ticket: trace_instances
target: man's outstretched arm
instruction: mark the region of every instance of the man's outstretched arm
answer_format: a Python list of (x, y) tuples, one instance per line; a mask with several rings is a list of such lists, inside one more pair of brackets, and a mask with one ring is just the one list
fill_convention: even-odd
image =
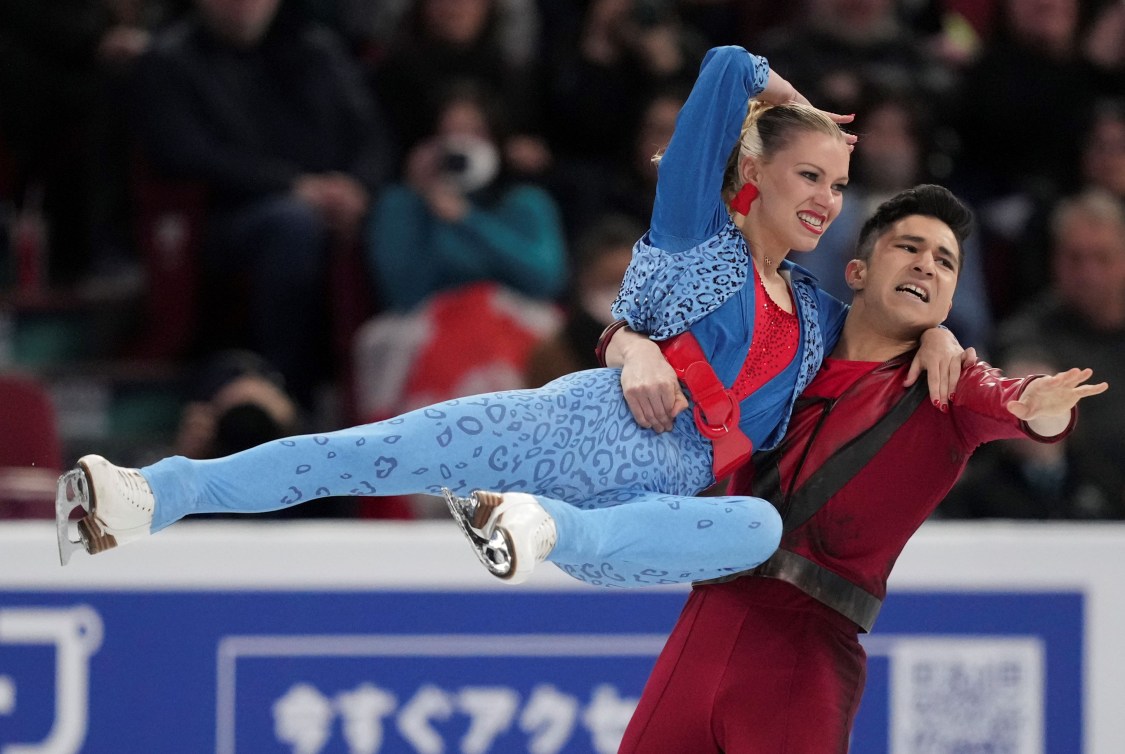
[(1072, 411), (1079, 401), (1083, 398), (1099, 394), (1108, 389), (1108, 383), (1085, 384), (1092, 376), (1092, 370), (1072, 368), (1066, 371), (1032, 380), (1026, 386), (1018, 399), (1007, 402), (1006, 407), (1011, 414), (1025, 422), (1030, 430), (1041, 437), (1047, 438), (1054, 437), (1065, 431), (1070, 424)]

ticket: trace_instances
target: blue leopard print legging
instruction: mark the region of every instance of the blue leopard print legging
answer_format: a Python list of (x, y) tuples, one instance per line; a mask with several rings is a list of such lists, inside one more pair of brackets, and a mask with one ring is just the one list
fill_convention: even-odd
[(452, 400), (387, 420), (334, 432), (277, 440), (221, 459), (197, 461), (172, 456), (142, 470), (156, 497), (153, 533), (192, 513), (270, 511), (328, 496), (434, 493), (445, 486), (463, 495), (474, 489), (527, 492), (535, 495), (556, 521), (558, 542), (549, 559), (575, 578), (594, 584), (620, 587), (704, 580), (753, 567), (773, 553), (781, 534), (780, 518), (770, 503), (751, 497), (692, 497), (713, 482), (710, 443), (699, 435), (688, 411), (678, 417), (673, 431), (659, 434), (637, 426), (619, 388), (619, 369), (598, 369), (567, 375), (539, 389), (500, 392)]

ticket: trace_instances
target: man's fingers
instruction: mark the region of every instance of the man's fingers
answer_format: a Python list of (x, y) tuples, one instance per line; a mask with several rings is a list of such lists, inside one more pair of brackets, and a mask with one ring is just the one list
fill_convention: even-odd
[(1105, 392), (1109, 386), (1107, 382), (1103, 382), (1092, 385), (1083, 385), (1076, 388), (1076, 390), (1080, 395), (1081, 399), (1087, 397)]

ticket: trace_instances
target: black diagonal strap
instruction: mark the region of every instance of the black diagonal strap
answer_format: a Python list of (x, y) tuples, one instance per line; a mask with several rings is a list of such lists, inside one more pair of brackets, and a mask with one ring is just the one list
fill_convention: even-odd
[[(927, 396), (928, 390), (925, 381), (918, 381), (874, 425), (838, 450), (819, 468), (810, 475), (804, 484), (790, 496), (782, 512), (785, 534), (793, 531), (809, 520), (883, 448), (894, 433), (905, 423)], [(771, 464), (775, 474), (777, 464)]]
[[(865, 466), (907, 420), (926, 397), (929, 389), (920, 381), (871, 427), (832, 455), (791, 497), (788, 505), (784, 505), (780, 482), (779, 463), (782, 446), (762, 455), (755, 463), (756, 472), (761, 472), (755, 482), (755, 492), (775, 505), (782, 514), (785, 533), (791, 532), (807, 522), (818, 510)], [(776, 578), (787, 582), (853, 621), (865, 632), (870, 631), (881, 608), (881, 600), (837, 574), (795, 553), (780, 549), (757, 568), (696, 584), (720, 583), (745, 576)]]

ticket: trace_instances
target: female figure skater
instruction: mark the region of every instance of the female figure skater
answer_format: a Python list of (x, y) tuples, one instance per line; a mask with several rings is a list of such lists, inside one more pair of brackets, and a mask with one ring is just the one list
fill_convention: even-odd
[[(99, 456), (87, 456), (60, 480), (57, 513), (61, 559), (80, 546), (92, 554), (157, 531), (191, 513), (271, 510), (333, 495), (393, 495), (441, 492), (488, 570), (514, 583), (525, 580), (536, 564), (547, 558), (576, 578), (594, 584), (621, 587), (711, 579), (754, 567), (775, 551), (781, 532), (780, 518), (770, 503), (751, 497), (703, 497), (686, 506), (671, 497), (692, 495), (713, 484), (755, 447), (770, 448), (782, 436), (794, 398), (804, 388), (838, 335), (846, 310), (784, 258), (790, 250), (811, 250), (840, 209), (852, 142), (836, 123), (851, 119), (818, 112), (761, 58), (734, 46), (710, 50), (662, 162), (652, 225), (639, 242), (615, 310), (635, 327), (671, 341), (688, 356), (685, 381), (694, 397), (695, 412), (682, 412), (668, 433), (639, 427), (624, 399), (616, 368), (569, 374), (539, 389), (481, 395), (449, 401), (384, 421), (334, 432), (281, 439), (221, 459), (198, 461), (173, 456), (139, 470), (118, 468)], [(946, 333), (929, 352), (930, 384), (960, 350)], [(67, 518), (76, 503), (86, 509), (77, 540), (68, 529)], [(738, 188), (733, 215), (722, 198)], [(732, 445), (719, 437), (743, 437)], [(755, 189), (761, 198), (746, 206)]]

